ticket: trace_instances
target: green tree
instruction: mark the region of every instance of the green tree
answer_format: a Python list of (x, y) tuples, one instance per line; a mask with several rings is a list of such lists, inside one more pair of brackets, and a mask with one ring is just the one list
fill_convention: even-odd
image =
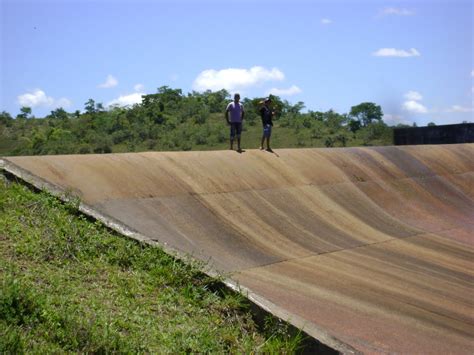
[(361, 127), (361, 122), (359, 120), (351, 119), (349, 121), (348, 127), (349, 125), (349, 130), (353, 133), (357, 132)]
[(68, 118), (68, 113), (61, 107), (55, 110), (51, 111), (51, 113), (46, 117), (59, 120), (67, 120)]
[(173, 89), (167, 86), (163, 86), (159, 88), (158, 89), (158, 95), (159, 101), (163, 104), (164, 108), (165, 109), (174, 110), (178, 108), (183, 98), (182, 91), (181, 89)]
[(44, 153), (53, 154), (70, 154), (74, 152), (75, 140), (74, 134), (71, 131), (60, 128), (53, 128), (49, 133), (47, 139), (46, 147), (47, 151)]
[(330, 110), (324, 113), (323, 116), (324, 121), (327, 126), (328, 127), (331, 134), (335, 133), (343, 127), (346, 123), (348, 119), (346, 115), (342, 115), (338, 113), (331, 109)]
[(193, 91), (193, 95), (197, 95), (202, 98), (204, 104), (208, 106), (210, 113), (218, 113), (224, 111), (227, 103), (230, 99), (230, 95), (228, 91), (224, 89), (214, 92), (208, 90), (201, 94), (194, 93)]
[(20, 110), (21, 113), (17, 115), (17, 119), (18, 118), (28, 119), (31, 118), (32, 109), (30, 107), (24, 106), (23, 105)]
[(288, 104), (288, 112), (291, 113), (296, 114), (300, 114), (301, 112), (305, 107), (304, 103), (301, 100), (294, 105)]
[(47, 139), (43, 133), (39, 131), (35, 131), (32, 136), (31, 145), (32, 152), (34, 155), (38, 155), (43, 154), (43, 152), (44, 146), (47, 140)]
[(96, 106), (95, 101), (91, 98), (83, 105), (85, 105), (85, 109), (86, 113), (92, 114), (96, 112)]
[(362, 123), (360, 124), (364, 127), (368, 125), (374, 121), (381, 121), (383, 116), (382, 110), (380, 106), (370, 102), (365, 102), (355, 106), (352, 106), (349, 115)]

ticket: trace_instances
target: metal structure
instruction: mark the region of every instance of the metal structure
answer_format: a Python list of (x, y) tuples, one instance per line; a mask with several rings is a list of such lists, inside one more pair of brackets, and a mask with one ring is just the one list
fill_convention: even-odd
[(394, 145), (408, 145), (431, 144), (445, 144), (468, 143), (474, 143), (474, 123), (464, 123), (462, 124), (457, 124), (433, 126), (419, 127), (394, 128)]

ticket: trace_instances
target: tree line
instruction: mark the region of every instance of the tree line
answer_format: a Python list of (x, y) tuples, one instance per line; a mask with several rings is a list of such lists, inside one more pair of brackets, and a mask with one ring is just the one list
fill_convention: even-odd
[[(57, 108), (42, 118), (35, 118), (30, 107), (22, 107), (15, 118), (5, 111), (0, 113), (0, 155), (84, 154), (95, 153), (128, 152), (152, 150), (186, 150), (225, 149), (230, 136), (223, 115), (227, 104), (232, 98), (227, 90), (184, 93), (179, 89), (162, 86), (155, 93), (142, 96), (142, 102), (129, 107), (112, 106), (105, 108), (103, 104), (90, 99), (85, 103), (83, 111), (68, 112), (62, 108)], [(324, 112), (312, 111), (303, 112), (305, 105), (302, 101), (293, 104), (276, 96), (272, 96), (273, 108), (277, 113), (275, 120), (274, 148), (297, 147), (336, 147), (366, 145), (383, 145), (392, 144), (392, 128), (383, 122), (383, 112), (379, 105), (369, 102), (361, 103), (352, 107), (349, 113), (340, 114), (332, 110)], [(261, 127), (259, 113), (261, 98), (244, 98), (242, 102), (246, 110), (243, 140), (249, 139), (247, 148), (257, 147)]]

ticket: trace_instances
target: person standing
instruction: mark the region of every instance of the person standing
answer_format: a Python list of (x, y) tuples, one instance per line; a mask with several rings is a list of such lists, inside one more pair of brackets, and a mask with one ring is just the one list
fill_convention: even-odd
[[(235, 93), (233, 101), (228, 104), (225, 113), (225, 117), (227, 122), (230, 126), (230, 149), (233, 150), (233, 143), (235, 138), (237, 138), (237, 151), (241, 153), (241, 140), (242, 124), (244, 117), (244, 108), (240, 101), (240, 93)], [(230, 118), (228, 117), (230, 113)]]
[(267, 97), (264, 101), (264, 106), (260, 109), (260, 113), (262, 121), (263, 131), (260, 148), (262, 151), (264, 148), (264, 143), (266, 139), (266, 150), (272, 153), (272, 149), (270, 147), (270, 139), (272, 131), (273, 124), (273, 120), (272, 120), (274, 113), (270, 108), (271, 98)]

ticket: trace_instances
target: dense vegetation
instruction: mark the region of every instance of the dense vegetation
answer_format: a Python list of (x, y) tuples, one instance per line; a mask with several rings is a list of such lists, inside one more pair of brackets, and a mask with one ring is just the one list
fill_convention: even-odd
[[(61, 108), (54, 110), (44, 118), (34, 118), (30, 107), (22, 107), (20, 112), (15, 118), (5, 111), (0, 113), (0, 155), (80, 154), (141, 151), (152, 150), (192, 150), (227, 149), (229, 133), (223, 115), (226, 105), (232, 99), (226, 90), (214, 92), (208, 91), (203, 93), (193, 92), (186, 95), (179, 89), (173, 89), (165, 86), (159, 88), (156, 93), (143, 96), (142, 103), (127, 107), (110, 107), (105, 109), (103, 105), (90, 98), (85, 104), (84, 111), (68, 112)], [(333, 111), (321, 112), (316, 111), (302, 112), (305, 107), (303, 101), (292, 104), (273, 95), (273, 107), (277, 112), (272, 143), (273, 148), (302, 147), (330, 147), (392, 144), (392, 128), (387, 126), (382, 120), (383, 114), (379, 105), (367, 102), (352, 107), (350, 113), (340, 114)], [(242, 101), (246, 109), (246, 121), (242, 138), (244, 148), (258, 148), (261, 134), (261, 126), (258, 111), (261, 98), (252, 99), (246, 98)]]
[(0, 179), (0, 354), (37, 353), (233, 353), (294, 353), (302, 340), (299, 334), (291, 335), (285, 324), (270, 318), (258, 328), (251, 317), (244, 298), (215, 287), (216, 281), (200, 273), (197, 265), (185, 265), (156, 247), (145, 246), (112, 233), (98, 222), (92, 222), (77, 212), (77, 201), (65, 205), (47, 193), (35, 193), (17, 183), (7, 184)]

